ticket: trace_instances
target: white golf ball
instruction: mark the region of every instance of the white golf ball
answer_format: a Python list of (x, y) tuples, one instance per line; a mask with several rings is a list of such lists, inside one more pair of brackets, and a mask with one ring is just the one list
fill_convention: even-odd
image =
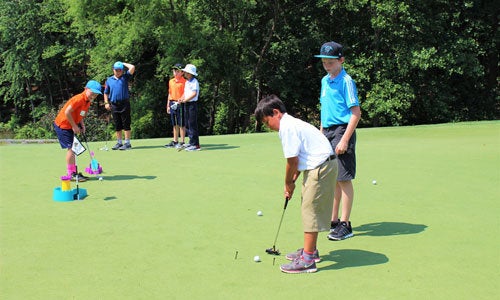
[(258, 216), (262, 216), (263, 215), (262, 211), (258, 211), (257, 214)]
[(375, 181), (374, 179), (372, 182), (373, 185), (376, 185), (377, 183), (376, 179)]
[(258, 256), (254, 256), (254, 262), (260, 262), (261, 261), (259, 256), (257, 255)]
[(101, 181), (103, 180), (103, 177), (100, 177), (98, 178), (100, 182)]

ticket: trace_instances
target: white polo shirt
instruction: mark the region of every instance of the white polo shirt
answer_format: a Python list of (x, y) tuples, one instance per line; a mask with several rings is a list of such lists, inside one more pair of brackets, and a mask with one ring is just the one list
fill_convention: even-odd
[(280, 121), (279, 137), (280, 137), (285, 158), (296, 157), (298, 156), (298, 171), (311, 170), (316, 168), (328, 159), (328, 157), (334, 154), (330, 143), (328, 140), (317, 128), (310, 124), (285, 113), (282, 117)]

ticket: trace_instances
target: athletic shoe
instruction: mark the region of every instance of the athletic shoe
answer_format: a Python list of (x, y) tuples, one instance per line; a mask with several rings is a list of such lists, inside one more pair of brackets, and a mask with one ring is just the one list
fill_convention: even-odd
[[(301, 248), (294, 252), (290, 253), (286, 255), (286, 259), (293, 261), (301, 256), (303, 252), (303, 248)], [(316, 249), (313, 254), (314, 261), (316, 262), (320, 262), (321, 260), (318, 250)]]
[(171, 141), (170, 143), (165, 145), (164, 147), (169, 148), (175, 148), (173, 147), (177, 148), (178, 142)]
[(202, 148), (198, 145), (191, 145), (189, 146), (184, 150), (189, 151), (200, 151), (201, 149)]
[(184, 142), (179, 142), (181, 143), (177, 143), (175, 146), (176, 149), (185, 148), (186, 147)]
[(306, 262), (303, 257), (304, 256), (300, 256), (293, 261), (288, 264), (281, 265), (280, 268), (281, 271), (287, 273), (312, 273), (317, 271), (316, 264), (314, 260), (309, 261), (311, 262)]
[(337, 221), (331, 221), (331, 225), (330, 232), (328, 233), (333, 234), (331, 233), (336, 234), (338, 230), (337, 231), (337, 226), (338, 228), (341, 222), (339, 218)]
[(122, 145), (119, 149), (120, 150), (130, 150), (132, 147), (130, 143), (126, 143)]
[(336, 230), (338, 231), (335, 233), (331, 233), (326, 237), (330, 240), (334, 241), (338, 241), (346, 239), (351, 237), (355, 235), (352, 232), (351, 222), (350, 221), (348, 225), (347, 222), (341, 222), (339, 226), (337, 226)]
[(112, 150), (116, 150), (120, 149), (123, 145), (124, 144), (118, 143), (116, 145), (112, 147)]
[[(86, 176), (85, 177), (82, 173), (78, 173), (78, 182), (84, 182), (88, 180), (90, 178)], [(71, 177), (71, 181), (76, 181), (76, 179), (77, 175), (75, 171), (74, 173), (72, 173)]]

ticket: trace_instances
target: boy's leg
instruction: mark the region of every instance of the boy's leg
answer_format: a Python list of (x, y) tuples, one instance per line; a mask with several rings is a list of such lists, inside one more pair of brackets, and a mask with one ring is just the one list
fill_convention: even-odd
[(341, 221), (345, 222), (349, 222), (350, 218), (350, 216), (353, 204), (354, 192), (352, 181), (348, 180), (350, 181), (340, 181), (337, 183), (340, 187), (342, 195), (341, 197), (342, 203), (342, 210)]
[(332, 222), (338, 220), (339, 218), (339, 212), (340, 204), (342, 196), (342, 190), (340, 185), (338, 181), (336, 184), (334, 196), (332, 214), (332, 219), (331, 217)]
[(312, 255), (317, 248), (317, 242), (318, 232), (304, 232), (304, 252), (309, 253)]

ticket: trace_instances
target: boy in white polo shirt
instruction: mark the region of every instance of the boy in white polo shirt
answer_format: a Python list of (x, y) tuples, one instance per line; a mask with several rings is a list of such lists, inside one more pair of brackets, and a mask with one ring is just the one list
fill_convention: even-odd
[(317, 244), (318, 232), (329, 231), (330, 227), (330, 221), (333, 204), (331, 200), (334, 195), (338, 167), (335, 155), (328, 139), (316, 128), (310, 124), (293, 117), (286, 113), (286, 108), (282, 101), (275, 95), (271, 95), (262, 99), (258, 104), (255, 110), (255, 116), (258, 121), (263, 123), (271, 129), (279, 132), (284, 155), (287, 160), (285, 172), (284, 196), (288, 199), (292, 198), (295, 187), (295, 181), (303, 171), (302, 196), (301, 210), (304, 236), (303, 248), (285, 256), (293, 262), (279, 266), (282, 272), (289, 273), (309, 273), (317, 271), (316, 264), (320, 259)]

